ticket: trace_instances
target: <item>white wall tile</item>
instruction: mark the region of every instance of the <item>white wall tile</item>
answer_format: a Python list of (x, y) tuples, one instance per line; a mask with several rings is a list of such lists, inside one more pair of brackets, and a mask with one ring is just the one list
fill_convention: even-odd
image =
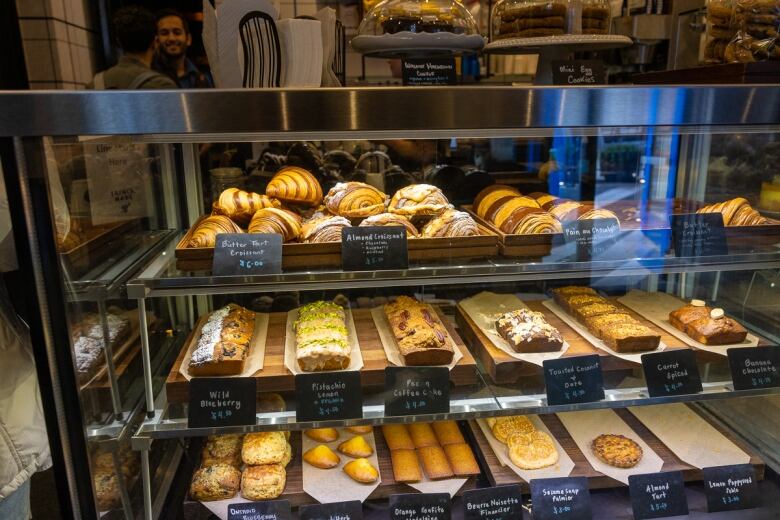
[(40, 40), (23, 40), (23, 44), (27, 69), (28, 77), (31, 82), (40, 81), (55, 80), (55, 70), (54, 68), (50, 41)]
[(64, 22), (54, 19), (48, 19), (48, 26), (50, 38), (66, 42), (68, 41), (68, 26)]
[(20, 17), (41, 17), (46, 16), (45, 0), (16, 0), (17, 10), (17, 15)]
[(54, 63), (56, 76), (57, 80), (61, 81), (74, 82), (74, 76), (70, 45), (66, 42), (54, 41)]
[(49, 39), (49, 33), (46, 20), (32, 20), (20, 19), (20, 30), (23, 39)]
[(58, 19), (62, 20), (66, 20), (66, 15), (63, 3), (66, 0), (45, 0), (47, 16)]

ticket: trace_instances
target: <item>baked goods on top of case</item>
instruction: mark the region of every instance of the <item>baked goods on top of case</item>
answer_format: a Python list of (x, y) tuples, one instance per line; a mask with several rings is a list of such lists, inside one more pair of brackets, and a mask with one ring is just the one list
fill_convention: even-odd
[(367, 458), (358, 458), (349, 462), (344, 465), (343, 470), (348, 476), (357, 482), (369, 484), (375, 482), (379, 477), (379, 472), (371, 463)]
[(723, 309), (706, 306), (702, 300), (694, 300), (689, 304), (669, 313), (669, 320), (672, 325), (685, 333), (697, 342), (708, 345), (722, 345), (739, 343), (745, 340), (747, 336), (747, 330), (735, 320), (726, 316)]
[(276, 208), (265, 208), (257, 211), (252, 217), (248, 227), (248, 233), (268, 233), (281, 234), (283, 242), (289, 242), (297, 239), (301, 232), (302, 224), (300, 216), (288, 210)]
[(620, 468), (631, 468), (637, 465), (640, 461), (643, 455), (643, 450), (635, 441), (622, 435), (608, 434), (602, 434), (595, 438), (591, 444), (591, 448), (595, 456), (603, 462), (612, 466)]
[(280, 464), (285, 459), (285, 455), (287, 440), (283, 432), (261, 432), (257, 433), (250, 433), (245, 436), (242, 448), (242, 459), (245, 464), (250, 465)]
[(426, 184), (414, 184), (400, 189), (395, 193), (390, 201), (388, 208), (389, 212), (410, 217), (427, 216), (436, 215), (450, 207), (449, 202), (440, 189), (434, 186)]
[(511, 436), (507, 443), (507, 450), (509, 457), (513, 464), (522, 469), (531, 470), (538, 469), (554, 465), (559, 459), (559, 455), (556, 447), (551, 437), (546, 432), (535, 430), (525, 433), (517, 433)]
[(300, 237), (300, 242), (309, 243), (340, 242), (343, 228), (352, 226), (350, 221), (343, 217), (337, 216), (322, 216), (305, 221), (302, 226)]
[(330, 469), (335, 467), (339, 464), (340, 460), (339, 456), (335, 453), (327, 446), (323, 444), (321, 444), (308, 450), (303, 454), (303, 460), (313, 466), (322, 469)]
[(371, 216), (363, 220), (359, 225), (360, 227), (377, 226), (391, 226), (402, 227), (406, 229), (407, 238), (415, 238), (419, 237), (419, 233), (416, 227), (410, 222), (408, 218), (400, 215), (389, 213), (383, 213)]
[(280, 496), (284, 490), (286, 483), (286, 471), (283, 465), (277, 463), (269, 464), (250, 466), (243, 471), (241, 478), (241, 496), (246, 499), (251, 500), (269, 500), (274, 499)]
[(469, 35), (478, 34), (477, 24), (471, 14), (463, 5), (445, 0), (391, 0), (373, 6), (360, 24), (359, 31), (360, 36), (379, 36), (383, 34), (396, 34), (404, 32), (415, 33), (451, 33), (457, 35)]
[(476, 223), (468, 213), (451, 209), (446, 209), (440, 214), (432, 219), (422, 228), (421, 233), (422, 237), (428, 238), (447, 237), (458, 237), (475, 236), (480, 234), (479, 229)]
[(211, 215), (200, 221), (192, 233), (186, 245), (187, 248), (214, 248), (217, 234), (232, 233), (241, 233), (244, 231), (230, 218), (223, 215)]
[(246, 227), (255, 213), (262, 208), (280, 207), (281, 203), (277, 200), (273, 199), (268, 196), (246, 191), (236, 188), (228, 188), (223, 191), (213, 205), (213, 214), (226, 216), (242, 227)]
[(542, 313), (523, 308), (502, 314), (496, 321), (495, 326), (498, 332), (510, 345), (517, 352), (550, 352), (560, 350), (563, 345), (563, 339), (560, 333), (556, 328), (549, 324)]
[(493, 21), (492, 40), (498, 40), (512, 38), (559, 36), (567, 33), (567, 3), (561, 0), (528, 0), (524, 1), (512, 0), (501, 0), (495, 5), (492, 17)]
[(335, 184), (325, 197), (323, 202), (331, 214), (349, 218), (362, 218), (383, 213), (387, 199), (387, 195), (371, 185), (360, 182), (344, 182)]
[(446, 365), (450, 363), (454, 355), (454, 347), (445, 327), (440, 320), (435, 310), (429, 305), (406, 296), (399, 296), (396, 301), (383, 307), (405, 365), (409, 366), (432, 365)]
[(732, 0), (708, 0), (706, 7), (706, 44), (704, 54), (704, 63), (711, 64), (723, 63), (726, 47), (736, 34), (738, 28), (738, 24), (734, 14), (734, 6)]
[(230, 304), (211, 313), (208, 319), (201, 328), (197, 346), (191, 355), (188, 371), (192, 376), (224, 375), (239, 374), (243, 370), (245, 361), (248, 355), (255, 324), (255, 313), (235, 304)]
[(345, 310), (340, 306), (332, 302), (318, 301), (301, 306), (298, 310), (298, 316), (293, 325), (295, 335), (296, 359), (300, 368), (304, 371), (337, 370), (346, 368), (350, 362), (351, 350), (345, 318)]
[(582, 10), (582, 34), (599, 35), (604, 35), (609, 34), (610, 30), (611, 19), (610, 4), (605, 0), (584, 0)]
[(237, 494), (241, 485), (241, 471), (235, 467), (229, 464), (218, 464), (210, 466), (203, 467), (195, 471), (191, 483), (190, 490), (190, 494), (193, 499), (200, 501), (209, 501), (222, 500), (232, 498)]
[(763, 216), (751, 206), (747, 200), (741, 197), (737, 197), (723, 202), (707, 205), (697, 210), (697, 213), (721, 213), (723, 220), (724, 226), (753, 226), (760, 225), (777, 224), (778, 222)]
[(266, 194), (270, 197), (275, 198), (287, 203), (309, 207), (313, 207), (318, 205), (322, 202), (323, 196), (322, 189), (317, 179), (308, 171), (302, 168), (294, 166), (286, 166), (279, 170), (274, 176), (268, 184), (266, 188)]

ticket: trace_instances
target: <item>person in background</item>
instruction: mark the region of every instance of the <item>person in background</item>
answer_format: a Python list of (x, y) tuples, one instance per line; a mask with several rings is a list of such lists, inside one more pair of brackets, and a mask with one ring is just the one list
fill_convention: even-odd
[(153, 70), (151, 66), (156, 46), (156, 17), (149, 11), (139, 6), (128, 6), (120, 9), (115, 13), (112, 21), (117, 42), (123, 52), (117, 64), (105, 71), (98, 73), (88, 87), (95, 89), (158, 89), (177, 88), (176, 83), (170, 78)]
[(184, 89), (195, 88), (214, 88), (213, 80), (210, 74), (200, 71), (191, 60), (187, 59), (187, 51), (192, 43), (192, 38), (187, 21), (181, 13), (172, 9), (163, 9), (157, 13), (157, 37), (158, 49), (153, 64), (154, 69), (169, 76), (176, 81), (179, 87)]

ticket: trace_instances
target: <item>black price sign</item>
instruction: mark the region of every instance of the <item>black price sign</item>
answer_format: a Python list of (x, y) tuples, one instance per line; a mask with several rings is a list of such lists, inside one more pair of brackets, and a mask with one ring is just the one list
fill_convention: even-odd
[(606, 75), (603, 61), (599, 60), (555, 60), (551, 61), (553, 81), (553, 85), (593, 85), (606, 84)]
[(379, 226), (367, 226), (365, 227), (348, 227), (342, 229), (342, 240), (341, 244), (342, 258), (342, 269), (349, 271), (358, 271), (396, 269), (408, 269), (407, 237), (405, 228), (392, 226), (385, 227)]
[(618, 220), (610, 218), (579, 220), (563, 224), (563, 236), (565, 244), (575, 244), (575, 261), (588, 261), (610, 255), (610, 249), (616, 245), (616, 241), (620, 228)]
[(759, 494), (753, 466), (749, 464), (703, 468), (703, 481), (707, 498), (708, 512), (714, 512), (747, 509), (758, 507), (759, 503)]
[(442, 413), (449, 413), (450, 405), (449, 369), (445, 367), (386, 367), (385, 372), (385, 415), (391, 416)]
[(506, 485), (495, 487), (469, 490), (463, 493), (463, 508), (465, 520), (513, 520), (522, 518), (522, 497), (519, 485)]
[(256, 382), (254, 378), (248, 377), (222, 378), (194, 378), (190, 381), (189, 388), (188, 428), (225, 426), (252, 425), (256, 424)]
[(629, 487), (634, 517), (639, 520), (673, 516), (688, 514), (688, 506), (684, 486), (682, 471), (655, 473), (629, 476)]
[(728, 255), (728, 248), (722, 214), (717, 213), (693, 214), (671, 215), (671, 226), (676, 257), (686, 257), (720, 255)]
[(304, 506), (300, 506), (299, 515), (301, 520), (362, 520), (363, 516), (362, 511), (362, 503), (359, 501), (349, 501), (347, 502), (339, 502), (327, 504), (320, 504)]
[(282, 272), (282, 237), (278, 234), (238, 234), (232, 233), (230, 234), (217, 234), (214, 251), (212, 271), (215, 276), (234, 275), (277, 274)]
[(451, 516), (450, 503), (450, 495), (447, 493), (414, 493), (410, 494), (401, 494), (391, 495), (389, 500), (390, 508), (390, 516), (391, 520), (449, 520)]
[(731, 348), (727, 350), (728, 358), (735, 390), (749, 390), (774, 387), (780, 386), (780, 346), (766, 347)]
[(457, 76), (454, 58), (425, 58), (423, 59), (406, 59), (402, 61), (402, 85), (407, 86), (457, 85)]
[(304, 374), (295, 374), (296, 410), (296, 421), (338, 420), (359, 418), (363, 418), (362, 399), (362, 391), (359, 371), (341, 371)]
[(291, 519), (291, 506), (289, 501), (285, 500), (275, 500), (264, 502), (252, 502), (229, 504), (227, 510), (228, 520), (287, 520)]
[(643, 354), (641, 358), (649, 395), (653, 397), (672, 395), (678, 395), (698, 393), (702, 391), (702, 385), (694, 352), (689, 349), (677, 349), (657, 353)]
[(592, 511), (587, 477), (564, 477), (562, 478), (532, 479), (530, 483), (533, 515), (534, 520), (586, 520), (592, 518)]
[(599, 401), (604, 399), (603, 377), (599, 355), (591, 355), (567, 357), (543, 361), (543, 368), (548, 405), (570, 404)]

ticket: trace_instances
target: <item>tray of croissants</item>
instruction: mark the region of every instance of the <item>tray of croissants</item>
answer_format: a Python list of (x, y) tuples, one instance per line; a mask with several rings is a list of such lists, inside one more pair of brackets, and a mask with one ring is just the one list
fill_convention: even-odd
[(523, 195), (515, 188), (507, 185), (495, 184), (480, 191), (472, 205), (462, 207), (479, 224), (488, 227), (500, 237), (500, 253), (505, 256), (543, 256), (549, 254), (553, 243), (562, 240), (563, 226), (569, 222), (592, 219), (615, 219), (621, 231), (621, 238), (628, 238), (633, 233), (669, 232), (669, 214), (700, 213), (720, 213), (723, 217), (729, 247), (754, 246), (758, 243), (766, 243), (766, 237), (780, 236), (780, 222), (762, 215), (752, 207), (747, 199), (740, 197), (721, 202), (704, 205), (696, 202), (679, 199), (651, 201), (641, 209), (632, 201), (616, 201), (603, 206), (597, 206), (592, 202), (571, 200), (540, 192)]
[(269, 182), (263, 195), (231, 187), (223, 191), (213, 205), (212, 214), (199, 218), (176, 246), (177, 269), (190, 271), (211, 269), (216, 235), (222, 233), (275, 233), (283, 236), (283, 269), (303, 269), (341, 266), (341, 229), (352, 226), (396, 226), (406, 228), (410, 261), (445, 261), (449, 259), (482, 258), (498, 255), (498, 235), (487, 226), (477, 222), (468, 212), (455, 210), (440, 189), (428, 184), (414, 184), (400, 189), (391, 197), (369, 184), (358, 182), (339, 182), (325, 194), (316, 178), (304, 168), (288, 166), (279, 170)]

